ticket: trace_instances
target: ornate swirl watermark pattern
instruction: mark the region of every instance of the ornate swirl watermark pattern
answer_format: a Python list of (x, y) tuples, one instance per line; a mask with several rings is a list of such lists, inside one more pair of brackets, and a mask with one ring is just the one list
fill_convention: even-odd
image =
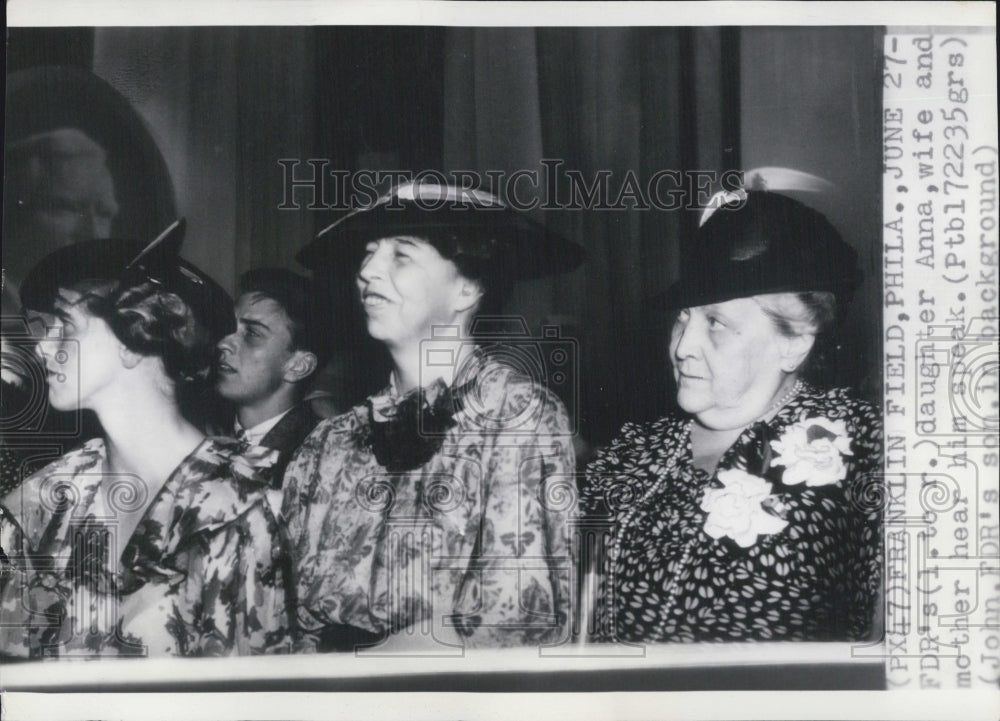
[(379, 474), (366, 477), (359, 482), (355, 488), (354, 497), (360, 507), (373, 513), (383, 513), (387, 511), (394, 505), (396, 497), (396, 491), (391, 474)]

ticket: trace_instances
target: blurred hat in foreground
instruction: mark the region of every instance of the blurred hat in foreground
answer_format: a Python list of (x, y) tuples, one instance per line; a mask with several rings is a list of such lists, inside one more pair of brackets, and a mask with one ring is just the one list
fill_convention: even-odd
[(70, 129), (82, 133), (105, 151), (107, 166), (115, 183), (115, 191), (120, 209), (113, 228), (114, 234), (124, 237), (149, 237), (177, 215), (175, 195), (167, 164), (147, 124), (126, 98), (102, 78), (83, 68), (67, 66), (35, 66), (11, 73), (6, 80), (4, 142), (7, 159), (24, 144), (41, 135)]
[(342, 271), (356, 273), (366, 243), (380, 238), (447, 231), (495, 238), (499, 245), (498, 260), (517, 279), (535, 278), (572, 270), (583, 262), (586, 253), (582, 247), (523, 214), (512, 209), (492, 194), (479, 190), (449, 185), (407, 182), (395, 187), (371, 205), (351, 212), (323, 230), (295, 256), (303, 266), (318, 272)]

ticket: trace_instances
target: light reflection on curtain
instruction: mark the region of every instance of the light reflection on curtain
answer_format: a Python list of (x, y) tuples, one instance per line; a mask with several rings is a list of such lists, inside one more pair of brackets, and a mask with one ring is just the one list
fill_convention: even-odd
[(313, 31), (309, 28), (98, 28), (95, 32), (94, 71), (115, 86), (147, 120), (170, 169), (176, 190), (179, 211), (189, 222), (183, 253), (231, 291), (240, 272), (262, 265), (294, 265), (293, 254), (314, 234), (312, 213), (279, 211), (283, 178), (277, 158), (311, 158), (314, 141)]
[(231, 122), (237, 112), (233, 83), (236, 72), (236, 29), (218, 29), (213, 32), (187, 28), (100, 28), (95, 31), (94, 71), (115, 86), (147, 121), (167, 163), (173, 179), (179, 213), (187, 217), (188, 227), (183, 254), (211, 274), (226, 288), (232, 289), (236, 189), (231, 178), (237, 152)]

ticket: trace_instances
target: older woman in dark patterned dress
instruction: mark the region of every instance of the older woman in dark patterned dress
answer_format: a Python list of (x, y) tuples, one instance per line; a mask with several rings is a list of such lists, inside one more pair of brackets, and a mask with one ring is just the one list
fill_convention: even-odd
[(231, 323), (231, 300), (211, 279), (177, 257), (180, 226), (139, 256), (143, 243), (117, 240), (86, 241), (58, 250), (40, 262), (21, 286), (22, 302), (37, 337), (37, 352), (46, 367), (49, 403), (58, 410), (90, 409), (97, 415), (104, 433), (39, 470), (0, 501), (0, 654), (17, 657), (65, 657), (247, 654), (281, 649), (287, 640), (286, 605), (281, 571), (272, 557), (276, 525), (265, 500), (266, 485), (252, 468), (269, 460), (247, 458), (234, 440), (207, 438), (182, 415), (181, 395), (201, 387), (214, 356), (214, 345)]
[(823, 216), (795, 200), (772, 192), (741, 193), (709, 216), (682, 253), (681, 278), (667, 293), (674, 320), (670, 338), (670, 356), (682, 415), (644, 424), (629, 423), (587, 469), (586, 510), (609, 524), (611, 543), (602, 560), (602, 591), (597, 603), (598, 636), (604, 640), (644, 641), (811, 640), (863, 639), (870, 635), (881, 583), (879, 485), (882, 451), (881, 421), (876, 409), (842, 389), (822, 390), (802, 379), (831, 333), (836, 315), (859, 280), (855, 254)]
[(384, 641), (380, 648), (407, 646), (461, 647), (554, 644), (567, 639), (570, 606), (570, 543), (565, 504), (575, 471), (571, 432), (564, 404), (531, 373), (532, 350), (482, 342), (470, 334), (476, 315), (496, 310), (513, 279), (563, 270), (581, 260), (582, 250), (525, 220), (487, 193), (433, 184), (403, 184), (363, 211), (346, 217), (327, 230), (299, 256), (305, 264), (329, 275), (339, 267), (353, 271), (370, 336), (385, 345), (393, 365), (388, 387), (349, 412), (319, 424), (286, 470), (284, 513), (295, 548), (300, 651), (353, 649), (358, 643)]

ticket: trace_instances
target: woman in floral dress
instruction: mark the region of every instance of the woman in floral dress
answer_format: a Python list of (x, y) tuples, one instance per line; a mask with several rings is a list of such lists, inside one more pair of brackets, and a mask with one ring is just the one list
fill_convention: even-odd
[(235, 441), (207, 438), (180, 413), (180, 396), (202, 387), (217, 343), (232, 322), (231, 300), (211, 279), (177, 257), (179, 226), (143, 255), (141, 243), (117, 240), (87, 241), (57, 250), (37, 265), (21, 287), (22, 302), (37, 339), (36, 351), (45, 365), (50, 406), (61, 411), (93, 410), (104, 433), (42, 468), (0, 501), (0, 610), (0, 653), (16, 657), (64, 657), (246, 654), (281, 649), (286, 640), (284, 581), (272, 556), (275, 523), (265, 500), (265, 486), (250, 466), (269, 461), (242, 456)]
[(474, 317), (496, 307), (514, 278), (563, 270), (580, 260), (580, 249), (519, 217), (488, 194), (449, 186), (403, 184), (369, 208), (338, 221), (300, 254), (301, 262), (328, 275), (338, 268), (353, 268), (369, 334), (387, 347), (393, 367), (387, 388), (344, 415), (322, 422), (299, 450), (286, 471), (284, 513), (295, 550), (300, 651), (349, 650), (366, 641), (382, 649), (429, 646), (436, 648), (558, 643), (567, 639), (571, 553), (566, 515), (573, 493), (574, 459), (570, 427), (563, 403), (525, 370), (535, 357), (501, 345), (491, 351), (469, 337)]
[(647, 424), (626, 424), (619, 436), (587, 467), (586, 512), (606, 523), (610, 541), (601, 562), (602, 582), (597, 607), (597, 636), (603, 640), (634, 641), (818, 640), (863, 639), (870, 636), (881, 582), (880, 477), (882, 450), (881, 420), (875, 408), (842, 389), (821, 390), (802, 379), (817, 365), (838, 313), (859, 280), (855, 254), (824, 217), (795, 200), (770, 192), (740, 192), (722, 209), (710, 214), (682, 255), (681, 279), (667, 292), (674, 319), (670, 339), (670, 355), (682, 417), (669, 417)]

